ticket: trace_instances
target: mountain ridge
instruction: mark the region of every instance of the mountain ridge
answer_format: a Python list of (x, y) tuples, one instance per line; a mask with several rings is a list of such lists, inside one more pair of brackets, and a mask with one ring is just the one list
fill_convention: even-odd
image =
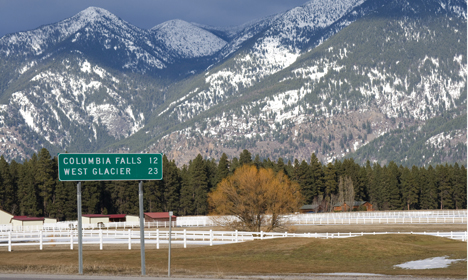
[[(466, 54), (460, 50), (466, 49), (466, 1), (407, 1), (355, 0), (344, 1), (312, 0), (299, 7), (230, 29), (216, 28), (175, 20), (166, 22), (147, 30), (134, 27), (101, 8), (89, 8), (65, 21), (82, 17), (87, 18), (89, 22), (74, 27), (75, 33), (71, 33), (59, 44), (54, 43), (57, 38), (44, 40), (49, 48), (10, 49), (6, 42), (15, 35), (0, 37), (0, 98), (5, 102), (0, 111), (0, 125), (4, 143), (15, 148), (1, 150), (10, 159), (20, 159), (43, 146), (59, 151), (149, 152), (163, 152), (182, 165), (200, 153), (206, 157), (218, 158), (223, 151), (233, 158), (241, 148), (248, 148), (262, 157), (309, 158), (313, 151), (325, 162), (345, 157), (390, 132), (409, 127), (423, 127), (426, 121), (448, 112), (457, 117), (460, 109), (466, 111)], [(453, 149), (456, 142), (466, 146), (465, 132), (454, 132)], [(55, 23), (38, 29), (51, 30)], [(19, 62), (19, 57), (26, 57), (26, 62)], [(439, 160), (453, 160), (448, 156)], [(372, 158), (381, 161), (383, 156)]]

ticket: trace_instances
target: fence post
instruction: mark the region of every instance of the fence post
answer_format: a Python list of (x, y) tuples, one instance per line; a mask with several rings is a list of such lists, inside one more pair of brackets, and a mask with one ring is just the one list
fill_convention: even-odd
[(10, 253), (12, 249), (11, 248), (11, 244), (12, 242), (11, 237), (12, 239), (11, 235), (11, 231), (9, 231), (8, 234), (8, 250)]
[(103, 250), (103, 236), (102, 229), (99, 230), (100, 245), (100, 250)]
[(131, 250), (131, 229), (129, 229), (128, 232), (128, 249)]
[(260, 234), (260, 240), (263, 240), (263, 231), (261, 231)]
[(40, 250), (43, 250), (43, 231), (40, 231)]
[(184, 238), (184, 248), (188, 247), (187, 246), (187, 242), (186, 229), (184, 229), (184, 236), (183, 234)]
[(210, 246), (214, 245), (213, 244), (213, 233), (211, 228), (210, 230)]
[(159, 230), (157, 227), (156, 234), (156, 249), (159, 249), (160, 238), (159, 234)]
[(73, 234), (74, 235), (72, 230), (70, 230), (70, 250), (73, 250), (73, 236), (74, 238)]
[(235, 241), (237, 244), (238, 240), (238, 230), (235, 230)]

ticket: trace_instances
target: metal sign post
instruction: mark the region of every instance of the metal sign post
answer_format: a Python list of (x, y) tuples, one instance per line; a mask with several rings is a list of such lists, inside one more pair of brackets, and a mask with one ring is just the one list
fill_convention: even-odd
[(139, 206), (140, 226), (140, 240), (141, 260), (141, 274), (142, 276), (146, 275), (145, 258), (145, 244), (144, 225), (143, 204), (143, 181), (139, 181)]
[(139, 181), (140, 242), (141, 254), (141, 269), (142, 275), (146, 274), (145, 260), (143, 200), (143, 180), (163, 180), (163, 154), (73, 154), (65, 153), (63, 154), (58, 154), (58, 167), (59, 181), (77, 181), (77, 187), (78, 237), (79, 263), (79, 274), (83, 274), (82, 229), (81, 181), (113, 181), (120, 180), (131, 181), (129, 180)]
[(171, 211), (169, 211), (169, 232), (168, 249), (168, 277), (171, 277), (171, 227), (171, 218), (173, 214), (173, 212)]
[(82, 215), (81, 194), (81, 182), (77, 182), (77, 198), (78, 226), (77, 224), (78, 230), (78, 241), (79, 261), (79, 274), (82, 275), (83, 273), (83, 259), (82, 238)]

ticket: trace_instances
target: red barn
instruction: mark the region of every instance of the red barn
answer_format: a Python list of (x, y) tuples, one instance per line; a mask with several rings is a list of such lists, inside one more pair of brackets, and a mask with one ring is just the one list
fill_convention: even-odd
[[(145, 222), (164, 222), (169, 221), (169, 212), (150, 212), (148, 213), (144, 213), (145, 217)], [(175, 222), (177, 217), (174, 215), (171, 216), (171, 221)]]

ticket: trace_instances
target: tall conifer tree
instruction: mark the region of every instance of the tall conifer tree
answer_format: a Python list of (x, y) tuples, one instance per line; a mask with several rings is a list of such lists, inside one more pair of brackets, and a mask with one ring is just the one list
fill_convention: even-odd
[(40, 206), (39, 197), (39, 190), (37, 186), (35, 172), (37, 165), (38, 159), (36, 154), (33, 154), (30, 160), (23, 163), (23, 167), (20, 169), (19, 182), (18, 192), (19, 208), (19, 214), (21, 215), (34, 216), (32, 217), (38, 216), (43, 214)]
[(37, 166), (36, 170), (35, 175), (38, 185), (40, 192), (39, 194), (41, 199), (42, 205), (42, 210), (45, 217), (49, 217), (53, 206), (53, 202), (52, 199), (54, 191), (55, 191), (54, 164), (50, 154), (47, 149), (43, 148), (39, 151)]
[(180, 180), (178, 169), (174, 161), (169, 161), (165, 155), (163, 156), (164, 171), (163, 179), (164, 185), (164, 211), (175, 211), (177, 214), (177, 210), (179, 207)]
[(216, 184), (220, 183), (221, 181), (229, 175), (229, 166), (230, 164), (227, 155), (224, 153), (223, 153), (219, 161), (216, 176)]
[[(195, 213), (194, 196), (194, 191), (191, 182), (190, 173), (187, 166), (185, 165), (181, 168), (180, 174), (182, 181), (180, 195), (180, 206), (179, 215), (192, 215)], [(190, 165), (192, 165), (192, 161), (190, 161)]]
[(319, 161), (314, 152), (311, 156), (310, 166), (310, 170), (312, 182), (311, 191), (316, 195), (323, 195), (325, 190), (324, 177), (324, 173), (322, 168), (322, 164)]
[(199, 153), (194, 160), (189, 168), (191, 185), (194, 192), (194, 196), (195, 214), (198, 215), (206, 215), (208, 210), (207, 205), (208, 181), (206, 166), (202, 157)]
[(239, 162), (240, 166), (244, 165), (245, 164), (251, 164), (252, 162), (252, 156), (250, 152), (246, 149), (244, 149), (241, 153), (239, 157)]
[(453, 207), (452, 194), (452, 188), (450, 180), (448, 166), (438, 165), (437, 164), (435, 171), (436, 171), (438, 192), (439, 201), (440, 209), (450, 209)]
[(14, 213), (16, 209), (15, 192), (14, 184), (13, 179), (11, 175), (9, 166), (2, 154), (0, 158), (0, 208), (10, 213)]
[(420, 169), (420, 183), (421, 181), (420, 192), (419, 205), (421, 209), (437, 209), (438, 204), (437, 201), (437, 189), (436, 185), (435, 172), (432, 166), (429, 166), (427, 171), (424, 167)]

